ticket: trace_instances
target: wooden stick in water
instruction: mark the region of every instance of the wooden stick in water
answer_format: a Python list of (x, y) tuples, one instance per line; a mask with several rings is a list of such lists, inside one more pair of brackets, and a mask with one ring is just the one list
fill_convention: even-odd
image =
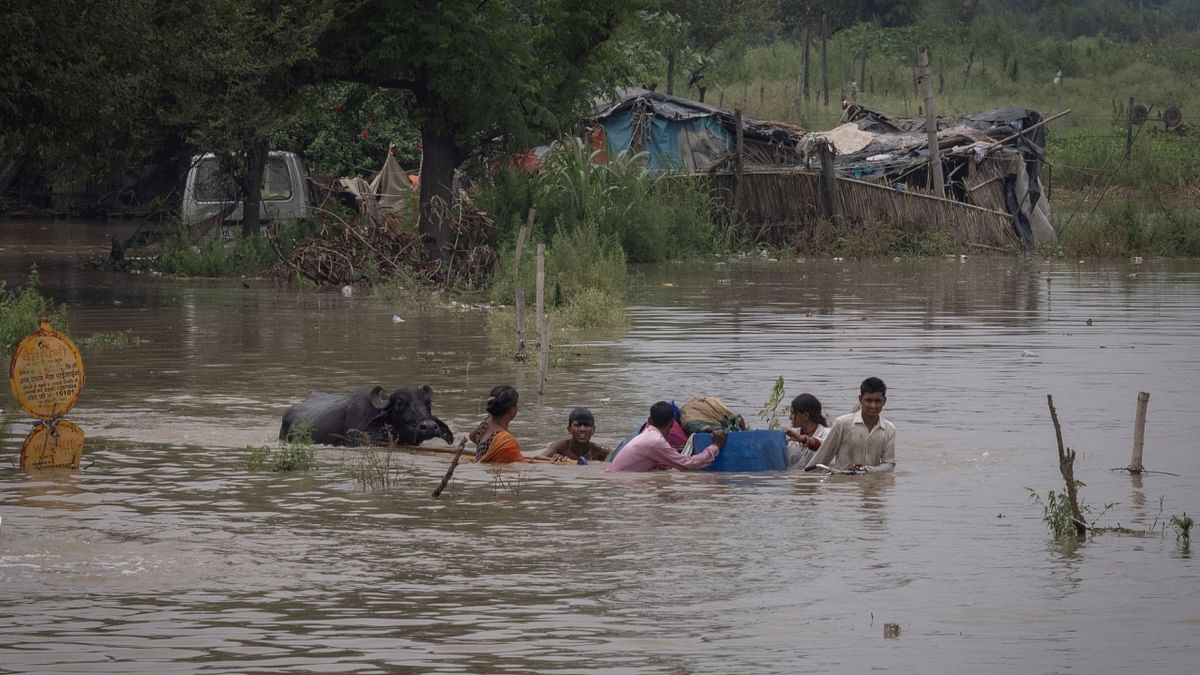
[(1048, 404), (1056, 435), (1058, 450), (1060, 470), (1066, 484), (1066, 491), (1072, 513), (1072, 517), (1078, 537), (1083, 538), (1087, 536), (1087, 524), (1078, 505), (1077, 488), (1073, 474), (1073, 462), (1075, 458), (1075, 452), (1064, 446), (1061, 429), (1052, 397), (1049, 393), (1047, 396)]
[(1139, 392), (1136, 411), (1135, 426), (1131, 463), (1127, 470), (1131, 473), (1144, 473), (1143, 459), (1144, 435), (1149, 396), (1149, 392)]
[(468, 438), (465, 434), (459, 441), (457, 449), (453, 459), (449, 467), (440, 484), (432, 493), (432, 498), (438, 498), (448, 484), (459, 462), (465, 448)]

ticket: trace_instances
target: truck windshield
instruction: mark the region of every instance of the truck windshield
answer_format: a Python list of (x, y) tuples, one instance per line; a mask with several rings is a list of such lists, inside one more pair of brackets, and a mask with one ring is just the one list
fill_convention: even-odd
[[(222, 170), (218, 159), (214, 157), (207, 157), (200, 160), (197, 169), (195, 188), (196, 200), (200, 202), (229, 202), (238, 200), (240, 196), (236, 183), (230, 175)], [(287, 163), (282, 157), (269, 157), (265, 168), (262, 189), (262, 200), (286, 200), (292, 197), (292, 183)]]

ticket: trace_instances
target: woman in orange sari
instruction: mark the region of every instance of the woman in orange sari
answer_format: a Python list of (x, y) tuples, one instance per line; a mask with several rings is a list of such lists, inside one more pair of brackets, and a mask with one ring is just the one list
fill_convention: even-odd
[(505, 385), (493, 387), (487, 399), (487, 408), (488, 416), (469, 436), (470, 440), (476, 444), (476, 455), (474, 461), (478, 463), (510, 463), (526, 461), (518, 442), (508, 429), (509, 424), (517, 413), (518, 392), (512, 387)]

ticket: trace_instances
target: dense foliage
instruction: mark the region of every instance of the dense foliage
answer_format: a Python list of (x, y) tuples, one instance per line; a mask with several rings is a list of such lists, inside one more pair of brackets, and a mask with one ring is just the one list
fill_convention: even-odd
[[(492, 193), (481, 198), (498, 222), (495, 246), (509, 244), (530, 206), (537, 206), (540, 242), (585, 228), (632, 262), (653, 261), (722, 247), (726, 241), (697, 185), (648, 179), (620, 164), (581, 174), (586, 156), (566, 153), (551, 159), (543, 178), (487, 179), (483, 169), (508, 152), (576, 132), (595, 95), (627, 85), (658, 85), (682, 95), (816, 128), (836, 125), (842, 97), (898, 114), (916, 114), (920, 106), (912, 85), (913, 45), (925, 42), (934, 56), (939, 112), (959, 112), (1011, 104), (1049, 112), (1070, 107), (1074, 113), (1051, 127), (1049, 158), (1055, 188), (1194, 189), (1199, 176), (1197, 137), (1163, 133), (1156, 117), (1166, 104), (1178, 104), (1190, 121), (1200, 112), (1200, 3), (1189, 0), (609, 0), (587, 4), (563, 0), (300, 0), (281, 5), (260, 0), (64, 0), (54, 3), (8, 2), (0, 15), (0, 159), (16, 157), (48, 176), (95, 177), (157, 157), (170, 157), (181, 171), (196, 150), (225, 151), (250, 203), (255, 197), (260, 160), (268, 147), (302, 152), (310, 164), (332, 174), (366, 174), (378, 168), (393, 143), (402, 166), (422, 170), (420, 225), (428, 258), (443, 256), (450, 231), (437, 200), (449, 200), (457, 172), (465, 170)], [(1139, 135), (1131, 158), (1123, 160), (1128, 98), (1151, 106), (1151, 121)], [(219, 274), (225, 265), (180, 249), (171, 263), (181, 270)], [(0, 191), (12, 178), (0, 162)]]
[(65, 308), (40, 295), (39, 276), (35, 266), (30, 271), (23, 285), (16, 289), (10, 289), (0, 280), (0, 352), (10, 353), (25, 336), (38, 329), (39, 318), (47, 318), (53, 328), (61, 332), (67, 330)]

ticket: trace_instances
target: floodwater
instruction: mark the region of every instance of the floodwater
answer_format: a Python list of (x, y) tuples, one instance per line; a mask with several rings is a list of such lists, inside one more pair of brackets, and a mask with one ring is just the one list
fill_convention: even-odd
[[(1200, 419), (1194, 411), (1200, 363), (1200, 263), (1193, 261), (1100, 262), (1013, 259), (706, 261), (638, 270), (627, 332), (581, 335), (557, 350), (542, 401), (536, 395), (536, 365), (518, 366), (490, 341), (478, 310), (407, 316), (358, 295), (300, 292), (257, 279), (214, 282), (102, 273), (78, 266), (77, 255), (107, 251), (107, 234), (126, 224), (2, 223), (0, 269), (11, 287), (38, 261), (45, 292), (68, 305), (72, 337), (129, 329), (146, 342), (127, 348), (84, 350), (87, 386), (71, 416), (88, 434), (83, 471), (26, 474), (15, 467), (29, 421), (19, 417), (0, 450), (0, 672), (714, 672), (1195, 673), (1200, 652), (1200, 564), (1166, 519), (1200, 512)], [(612, 445), (637, 425), (655, 399), (715, 394), (753, 421), (779, 375), (789, 397), (809, 390), (835, 415), (849, 411), (863, 376), (881, 376), (890, 386), (885, 415), (899, 427), (895, 475), (827, 478), (804, 473), (604, 475), (601, 466), (530, 466), (504, 471), (463, 464), (440, 500), (429, 497), (448, 465), (444, 456), (393, 456), (390, 488), (364, 485), (349, 474), (362, 452), (322, 448), (312, 473), (249, 472), (247, 446), (273, 443), (283, 410), (311, 390), (339, 391), (369, 383), (433, 386), (436, 412), (460, 433), (479, 420), (484, 393), (495, 383), (515, 383), (524, 397), (513, 430), (530, 451), (564, 435), (568, 410), (580, 404), (596, 411), (599, 439)], [(1055, 544), (1028, 492), (1063, 489), (1045, 395), (1052, 394), (1096, 524), (1154, 531), (1148, 536), (1101, 534), (1080, 545)], [(1157, 472), (1135, 477), (1111, 469), (1129, 464), (1137, 391), (1151, 392), (1144, 465)]]

